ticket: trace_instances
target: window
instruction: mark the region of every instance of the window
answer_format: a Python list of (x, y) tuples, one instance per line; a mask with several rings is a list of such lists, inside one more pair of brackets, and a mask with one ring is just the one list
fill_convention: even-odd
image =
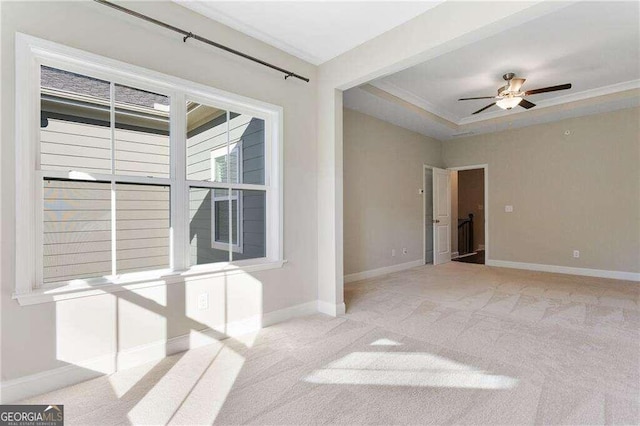
[(17, 132), (19, 200), (17, 226), (17, 253), (17, 295), (33, 292), (36, 288), (74, 284), (117, 284), (185, 273), (211, 273), (234, 265), (242, 268), (282, 265), (280, 143), (281, 109), (164, 75), (81, 52), (20, 34), (17, 38), (18, 62), (24, 72), (17, 77), (18, 96), (17, 113), (23, 118)]
[[(249, 190), (259, 193), (269, 190), (265, 183), (265, 120), (250, 115), (217, 109), (211, 105), (188, 101), (186, 105), (187, 117), (187, 151), (186, 155), (187, 175), (192, 191), (192, 200), (197, 200), (190, 211), (192, 244), (191, 257), (192, 264), (208, 263), (213, 259), (227, 258), (231, 261), (242, 259), (260, 258), (265, 256), (265, 204), (245, 203)], [(207, 182), (210, 191), (203, 187), (203, 182)]]
[(101, 277), (116, 277), (129, 272), (170, 269), (170, 235), (169, 122), (168, 107), (171, 100), (166, 96), (42, 65), (40, 73), (40, 167), (44, 191), (42, 284)]

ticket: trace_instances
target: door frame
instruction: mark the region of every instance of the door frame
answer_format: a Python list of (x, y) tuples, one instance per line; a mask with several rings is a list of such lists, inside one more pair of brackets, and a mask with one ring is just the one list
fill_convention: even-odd
[(484, 233), (485, 259), (485, 265), (489, 260), (489, 253), (490, 248), (489, 241), (489, 185), (488, 172), (489, 164), (479, 164), (477, 165), (473, 165), (453, 167), (448, 167), (447, 170), (454, 171), (459, 171), (480, 169), (484, 170)]

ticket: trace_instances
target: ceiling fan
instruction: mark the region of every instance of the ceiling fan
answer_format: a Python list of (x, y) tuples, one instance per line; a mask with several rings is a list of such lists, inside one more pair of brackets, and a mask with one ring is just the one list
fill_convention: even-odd
[(472, 113), (477, 114), (486, 110), (494, 105), (507, 110), (511, 109), (519, 105), (526, 109), (534, 108), (535, 104), (523, 98), (527, 96), (543, 93), (570, 89), (572, 87), (571, 83), (525, 91), (520, 90), (526, 79), (522, 78), (516, 78), (515, 73), (508, 73), (503, 75), (503, 79), (508, 83), (506, 85), (499, 88), (497, 96), (474, 97), (457, 99), (460, 101), (486, 99), (496, 99), (496, 101)]

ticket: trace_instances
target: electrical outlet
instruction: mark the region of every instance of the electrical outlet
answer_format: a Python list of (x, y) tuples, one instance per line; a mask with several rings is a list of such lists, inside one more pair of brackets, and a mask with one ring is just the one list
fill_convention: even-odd
[(198, 310), (206, 310), (209, 308), (209, 304), (208, 293), (203, 293), (198, 296), (197, 302), (198, 306)]
[(580, 251), (578, 250), (574, 250), (573, 253), (573, 257), (575, 258), (579, 258), (580, 256)]
[(408, 249), (407, 248), (403, 248), (403, 253), (405, 256), (408, 252)]
[(391, 256), (394, 257), (396, 256), (396, 251), (397, 250), (393, 249), (391, 251)]

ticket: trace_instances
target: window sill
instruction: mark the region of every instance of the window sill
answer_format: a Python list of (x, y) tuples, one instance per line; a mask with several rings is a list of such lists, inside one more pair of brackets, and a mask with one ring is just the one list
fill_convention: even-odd
[(224, 276), (282, 268), (287, 261), (283, 260), (275, 261), (267, 259), (262, 259), (258, 261), (254, 260), (212, 265), (198, 265), (191, 268), (187, 271), (139, 275), (122, 279), (106, 280), (100, 283), (76, 283), (36, 289), (28, 293), (13, 294), (13, 298), (22, 306), (38, 304), (118, 292), (199, 280), (219, 276)]

